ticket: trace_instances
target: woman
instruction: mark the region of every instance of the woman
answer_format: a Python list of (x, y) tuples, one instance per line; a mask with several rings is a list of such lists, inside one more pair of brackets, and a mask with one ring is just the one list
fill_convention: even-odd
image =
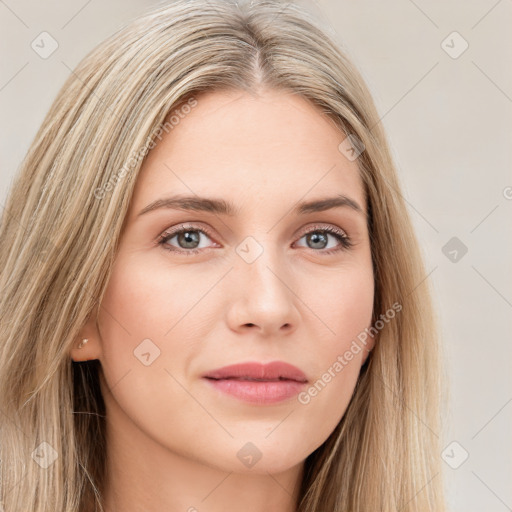
[(360, 75), (317, 23), (297, 6), (273, 2), (242, 4), (217, 0), (178, 0), (141, 17), (97, 47), (79, 65), (62, 88), (34, 140), (8, 198), (1, 225), (1, 436), (2, 504), (6, 511), (279, 511), (440, 511), (444, 509), (438, 440), (439, 359), (433, 315), (421, 257), (376, 109)]

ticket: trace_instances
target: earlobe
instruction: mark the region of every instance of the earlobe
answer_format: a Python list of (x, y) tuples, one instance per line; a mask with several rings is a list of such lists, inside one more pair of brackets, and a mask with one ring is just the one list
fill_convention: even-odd
[(363, 366), (366, 362), (373, 348), (373, 347), (370, 349), (365, 349), (365, 353), (363, 358), (361, 362), (361, 366)]
[(85, 337), (80, 343), (78, 346), (78, 349), (84, 348), (83, 347), (88, 341), (87, 337), (86, 339)]
[(74, 343), (73, 347), (70, 352), (71, 359), (76, 362), (86, 360), (84, 359), (83, 358), (85, 353), (86, 352), (82, 350), (84, 346), (88, 343), (89, 339), (87, 338), (83, 338), (82, 340), (77, 343)]
[(90, 361), (88, 360), (98, 359), (97, 348), (96, 344), (89, 338), (82, 338), (81, 341), (75, 343), (70, 353), (71, 359), (75, 362)]
[(376, 338), (371, 337), (369, 342), (365, 343), (364, 351), (363, 349), (364, 354), (363, 358), (361, 362), (361, 366), (363, 366), (367, 361), (377, 342)]
[(101, 346), (100, 341), (101, 337), (99, 331), (97, 311), (93, 311), (88, 317), (85, 324), (83, 325), (70, 350), (70, 357), (75, 362), (89, 361), (90, 360), (99, 359), (101, 352)]

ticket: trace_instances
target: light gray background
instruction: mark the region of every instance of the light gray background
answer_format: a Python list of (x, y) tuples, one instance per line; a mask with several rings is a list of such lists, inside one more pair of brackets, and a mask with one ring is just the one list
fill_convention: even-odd
[[(512, 0), (479, 0), (463, 2), (395, 0), (379, 1), (319, 0), (315, 3), (302, 1), (329, 26), (333, 35), (359, 68), (371, 89), (389, 139), (406, 198), (424, 253), (428, 279), (432, 283), (446, 355), (446, 370), (451, 386), (450, 406), (440, 436), (444, 448), (445, 474), (450, 510), (497, 512), (512, 510), (512, 396), (511, 375), (512, 241), (510, 227), (512, 204), (511, 142), (512, 120), (512, 46), (511, 42)], [(160, 2), (152, 0), (90, 0), (54, 1), (0, 0), (0, 32), (1, 50), (0, 73), (0, 205), (4, 204), (11, 180), (56, 93), (77, 63), (97, 44), (131, 18)], [(43, 30), (49, 32), (60, 46), (51, 56), (43, 60), (30, 46)], [(463, 47), (464, 39), (469, 46), (459, 57), (453, 58)], [(442, 249), (455, 236), (457, 246)], [(468, 248), (462, 256), (461, 244)]]

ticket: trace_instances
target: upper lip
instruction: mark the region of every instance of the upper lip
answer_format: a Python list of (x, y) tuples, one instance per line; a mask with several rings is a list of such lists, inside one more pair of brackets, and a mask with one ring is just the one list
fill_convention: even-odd
[(291, 380), (299, 382), (308, 382), (305, 374), (298, 368), (285, 362), (279, 361), (275, 361), (268, 363), (250, 362), (230, 365), (210, 371), (202, 376), (206, 378), (217, 379), (227, 379), (232, 378), (236, 379), (269, 380)]

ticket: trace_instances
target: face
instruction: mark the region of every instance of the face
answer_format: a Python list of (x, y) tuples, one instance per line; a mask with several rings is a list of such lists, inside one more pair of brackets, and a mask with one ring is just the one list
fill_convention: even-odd
[[(299, 464), (328, 438), (345, 412), (371, 342), (357, 352), (353, 342), (371, 323), (374, 293), (373, 274), (364, 190), (356, 165), (337, 148), (346, 137), (323, 114), (303, 98), (269, 90), (256, 97), (244, 92), (214, 92), (197, 95), (198, 104), (169, 131), (148, 154), (136, 184), (112, 273), (97, 319), (88, 326), (90, 341), (82, 350), (73, 352), (74, 360), (99, 358), (103, 370), (102, 387), (110, 429), (159, 446), (159, 450), (229, 472), (280, 472)], [(258, 366), (229, 371), (220, 377), (214, 370), (239, 363), (269, 363), (279, 361), (295, 366), (297, 372), (276, 364), (266, 372)], [(152, 209), (147, 206), (170, 198), (175, 199)], [(337, 199), (337, 206), (325, 204), (326, 199)]]

